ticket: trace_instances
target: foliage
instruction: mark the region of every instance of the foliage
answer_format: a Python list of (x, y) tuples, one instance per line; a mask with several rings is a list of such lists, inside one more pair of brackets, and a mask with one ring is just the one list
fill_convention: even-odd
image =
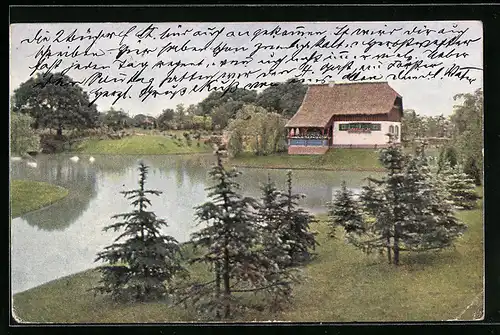
[(446, 146), (442, 147), (439, 153), (438, 160), (438, 172), (440, 171), (447, 165), (451, 168), (455, 168), (456, 165), (457, 167), (458, 161), (458, 153), (454, 146)]
[(80, 129), (93, 128), (97, 122), (98, 114), (95, 104), (90, 104), (89, 97), (87, 93), (75, 82), (69, 77), (61, 73), (38, 73), (37, 75), (22, 83), (14, 92), (12, 99), (12, 111), (17, 112), (26, 113), (33, 117), (35, 121), (34, 125), (35, 129), (42, 128), (46, 128), (57, 129), (58, 135), (62, 135), (62, 130), (75, 128)]
[(259, 94), (255, 103), (260, 106), (268, 110), (273, 110), (277, 113), (287, 118), (291, 118), (298, 110), (303, 100), (307, 90), (307, 86), (294, 79), (290, 79), (282, 83), (275, 83), (275, 85), (268, 87)]
[(457, 165), (452, 168), (449, 164), (445, 164), (441, 170), (437, 177), (443, 184), (447, 192), (449, 201), (456, 207), (460, 209), (474, 209), (477, 205), (477, 201), (480, 197), (476, 193), (474, 180), (473, 180), (465, 173), (461, 170), (461, 166)]
[(453, 142), (457, 144), (457, 149), (465, 171), (469, 176), (475, 180), (476, 186), (481, 184), (483, 169), (483, 158), (482, 151), (484, 146), (483, 141), (483, 110), (484, 98), (482, 89), (478, 89), (473, 93), (459, 94), (454, 97), (455, 100), (461, 100), (462, 104), (454, 106), (454, 111), (451, 117), (454, 128)]
[(196, 216), (200, 222), (204, 222), (204, 228), (193, 234), (192, 241), (195, 248), (201, 248), (203, 254), (190, 260), (194, 263), (208, 263), (214, 279), (204, 283), (192, 283), (186, 288), (185, 295), (180, 301), (190, 300), (205, 313), (213, 314), (217, 319), (231, 317), (232, 313), (243, 308), (239, 293), (265, 291), (268, 295), (275, 296), (281, 292), (289, 292), (290, 281), (280, 275), (279, 268), (274, 260), (268, 257), (263, 251), (263, 234), (255, 213), (259, 206), (253, 198), (243, 197), (239, 194), (239, 185), (234, 179), (240, 174), (236, 170), (226, 171), (221, 160), (221, 153), (217, 151), (217, 163), (210, 172), (210, 176), (215, 184), (207, 189), (209, 200), (196, 208)]
[(427, 161), (422, 149), (418, 154), (409, 157), (404, 155), (401, 148), (391, 141), (388, 148), (382, 150), (380, 156), (381, 162), (387, 170), (387, 176), (381, 180), (370, 179), (372, 183), (364, 187), (361, 198), (364, 210), (373, 220), (367, 223), (367, 230), (361, 237), (355, 236), (350, 236), (349, 241), (364, 251), (369, 252), (376, 250), (387, 253), (389, 263), (399, 265), (400, 251), (416, 251), (439, 250), (453, 245), (454, 240), (462, 235), (466, 228), (464, 224), (459, 222), (454, 215), (452, 206), (446, 201), (446, 193), (435, 180), (430, 172)]
[[(257, 156), (263, 156), (284, 150), (285, 135), (284, 126), (287, 121), (277, 114), (267, 112), (264, 108), (253, 105), (245, 105), (238, 111), (236, 119), (232, 120), (228, 128), (230, 134), (229, 149), (235, 157), (243, 151), (247, 144)], [(232, 139), (233, 135), (236, 138)]]
[(301, 194), (295, 194), (292, 190), (292, 172), (290, 169), (287, 173), (287, 182), (286, 180), (287, 189), (282, 194), (281, 201), (281, 205), (284, 209), (282, 224), (285, 228), (284, 240), (288, 240), (290, 244), (289, 255), (291, 259), (291, 264), (293, 265), (302, 263), (311, 259), (312, 251), (314, 251), (318, 244), (316, 240), (316, 233), (311, 230), (311, 226), (316, 220), (311, 214), (299, 207), (298, 201), (304, 198), (305, 196)]
[(233, 91), (230, 91), (225, 94), (219, 91), (214, 91), (209, 94), (208, 97), (203, 100), (199, 103), (200, 112), (202, 115), (206, 115), (212, 112), (215, 107), (223, 105), (229, 102), (240, 102), (243, 104), (249, 104), (254, 103), (257, 97), (257, 92), (253, 90), (247, 90), (242, 88), (238, 88)]
[(336, 192), (334, 199), (329, 205), (328, 215), (330, 219), (329, 223), (331, 232), (330, 233), (331, 237), (335, 236), (336, 227), (343, 227), (346, 233), (364, 232), (364, 221), (359, 202), (354, 197), (352, 191), (347, 189), (345, 181), (343, 181), (340, 190)]
[(38, 151), (40, 144), (40, 138), (32, 128), (31, 126), (35, 120), (28, 115), (13, 112), (10, 116), (10, 147), (11, 153), (16, 153), (22, 155), (30, 151)]
[[(165, 220), (157, 218), (154, 212), (146, 210), (152, 205), (147, 195), (161, 195), (161, 191), (145, 189), (145, 183), (147, 178), (148, 168), (144, 163), (139, 164), (139, 189), (121, 192), (131, 203), (134, 208), (132, 212), (114, 215), (113, 219), (123, 220), (108, 226), (103, 230), (123, 231), (110, 246), (105, 247), (97, 256), (96, 261), (105, 261), (105, 265), (99, 267), (102, 277), (100, 281), (101, 286), (95, 288), (96, 292), (108, 294), (115, 298), (123, 297), (140, 301), (154, 299), (164, 296), (168, 291), (165, 282), (171, 282), (176, 275), (186, 276), (187, 272), (180, 263), (180, 248), (175, 238), (162, 234), (161, 229), (168, 226)], [(117, 242), (125, 238), (125, 242)]]
[(131, 126), (133, 122), (127, 113), (122, 109), (116, 110), (111, 107), (108, 111), (103, 114), (102, 120), (103, 124), (114, 130), (121, 130), (127, 128)]

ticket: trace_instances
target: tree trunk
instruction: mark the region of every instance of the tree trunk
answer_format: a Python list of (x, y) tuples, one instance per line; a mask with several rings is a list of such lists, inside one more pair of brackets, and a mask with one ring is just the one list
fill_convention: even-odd
[(227, 247), (225, 247), (224, 250), (224, 266), (223, 270), (224, 290), (224, 302), (225, 306), (224, 311), (224, 318), (228, 318), (230, 315), (230, 297), (231, 293), (230, 290), (229, 263), (229, 253)]
[[(215, 291), (217, 302), (220, 298), (221, 286), (221, 267), (219, 262), (217, 260), (215, 263)], [(216, 310), (216, 318), (219, 319), (220, 319), (220, 312), (218, 308)]]
[(58, 129), (57, 130), (57, 135), (58, 137), (62, 137), (62, 125), (59, 125)]
[(392, 264), (391, 249), (390, 240), (390, 236), (387, 236), (387, 245), (386, 249), (387, 247), (388, 263), (391, 264)]
[(393, 263), (395, 265), (399, 265), (399, 252), (400, 254), (399, 245), (399, 223), (397, 223), (395, 227), (394, 242), (393, 250), (394, 254)]

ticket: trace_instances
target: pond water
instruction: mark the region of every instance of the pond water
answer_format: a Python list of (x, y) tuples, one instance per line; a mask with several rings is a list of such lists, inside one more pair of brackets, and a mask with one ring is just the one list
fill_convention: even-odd
[[(25, 161), (11, 161), (11, 178), (45, 181), (68, 188), (69, 195), (57, 203), (14, 219), (11, 223), (11, 287), (13, 293), (20, 292), (58, 278), (91, 268), (97, 265), (94, 261), (97, 252), (110, 243), (119, 233), (101, 231), (112, 222), (111, 215), (130, 211), (129, 202), (118, 192), (136, 188), (138, 179), (137, 166), (141, 159), (151, 167), (146, 187), (163, 191), (161, 196), (151, 198), (152, 208), (160, 218), (165, 218), (170, 226), (164, 232), (176, 237), (180, 243), (188, 240), (191, 233), (197, 230), (193, 208), (207, 200), (205, 190), (211, 183), (207, 174), (214, 161), (212, 155), (172, 156), (121, 156), (97, 155), (93, 163), (89, 162), (89, 156), (80, 156), (79, 162), (72, 162), (67, 155), (42, 155), (37, 158), (37, 168), (29, 167)], [(313, 213), (325, 212), (327, 204), (344, 179), (352, 190), (358, 191), (365, 177), (376, 174), (365, 172), (344, 172), (296, 170), (292, 173), (294, 177), (294, 192), (306, 194), (306, 198), (301, 202), (301, 206)], [(259, 186), (270, 176), (280, 188), (285, 189), (286, 170), (242, 169), (242, 174), (239, 178), (243, 194), (257, 197), (260, 193)]]

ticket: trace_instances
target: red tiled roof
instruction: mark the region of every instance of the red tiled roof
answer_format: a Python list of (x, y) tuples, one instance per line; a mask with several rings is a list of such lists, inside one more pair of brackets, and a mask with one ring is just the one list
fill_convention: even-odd
[(363, 83), (338, 83), (331, 86), (329, 84), (313, 85), (309, 86), (301, 106), (297, 112), (286, 125), (288, 127), (325, 127), (333, 115), (362, 115), (385, 114), (390, 112), (394, 105), (396, 97), (402, 97), (389, 86), (387, 82), (365, 82)]

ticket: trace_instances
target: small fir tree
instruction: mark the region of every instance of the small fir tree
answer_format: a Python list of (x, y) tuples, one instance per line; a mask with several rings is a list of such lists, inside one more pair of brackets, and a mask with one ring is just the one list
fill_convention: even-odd
[(256, 213), (259, 208), (258, 203), (253, 198), (241, 196), (238, 191), (240, 187), (235, 179), (240, 173), (235, 170), (227, 171), (222, 164), (220, 151), (216, 151), (217, 163), (209, 173), (216, 184), (208, 189), (208, 196), (210, 200), (196, 208), (196, 215), (199, 221), (204, 223), (205, 227), (193, 234), (192, 239), (195, 247), (202, 247), (203, 254), (190, 260), (195, 263), (202, 262), (209, 264), (215, 279), (205, 283), (195, 283), (190, 285), (181, 301), (190, 300), (205, 312), (213, 313), (217, 319), (231, 317), (236, 310), (241, 310), (246, 307), (238, 293), (280, 290), (289, 291), (291, 282), (279, 274), (277, 263), (262, 250), (264, 244), (261, 226)]
[(175, 276), (186, 276), (187, 272), (181, 264), (180, 246), (174, 237), (162, 234), (161, 229), (168, 226), (166, 221), (158, 218), (154, 212), (147, 210), (151, 205), (148, 195), (161, 195), (161, 191), (145, 189), (145, 183), (147, 178), (148, 168), (143, 162), (139, 164), (139, 189), (121, 192), (131, 203), (134, 208), (131, 212), (115, 215), (111, 217), (120, 221), (105, 227), (104, 231), (113, 230), (122, 232), (111, 245), (106, 247), (97, 256), (96, 261), (103, 261), (107, 264), (98, 268), (102, 275), (100, 282), (101, 285), (95, 288), (98, 293), (111, 294), (113, 298), (123, 297), (140, 301), (158, 298), (168, 293), (165, 283), (170, 283)]
[(372, 183), (365, 187), (360, 197), (365, 211), (369, 217), (366, 231), (360, 236), (356, 238), (351, 236), (351, 242), (366, 252), (377, 250), (387, 252), (389, 262), (398, 265), (401, 251), (417, 251), (438, 250), (451, 246), (456, 238), (462, 235), (466, 227), (456, 219), (450, 205), (446, 200), (446, 193), (433, 179), (429, 169), (423, 147), (419, 148), (414, 156), (409, 158), (404, 155), (400, 147), (390, 141), (389, 147), (381, 151), (380, 160), (388, 171), (387, 176), (381, 180), (371, 179)]
[(280, 201), (282, 194), (276, 187), (275, 183), (271, 181), (268, 175), (268, 180), (261, 188), (262, 195), (261, 198), (261, 204), (258, 213), (258, 217), (263, 229), (264, 243), (264, 249), (268, 256), (276, 261), (280, 267), (285, 267), (291, 264), (290, 252), (291, 248), (289, 237), (288, 228), (284, 221), (285, 216), (284, 203)]
[(287, 190), (282, 192), (281, 205), (284, 209), (283, 225), (288, 233), (286, 233), (285, 238), (290, 244), (289, 254), (293, 264), (297, 264), (309, 260), (312, 252), (318, 244), (316, 240), (316, 233), (310, 230), (310, 225), (316, 221), (312, 215), (298, 206), (298, 201), (304, 197), (304, 195), (296, 194), (292, 193), (292, 173), (289, 169), (287, 173), (287, 182), (286, 180)]
[(474, 209), (477, 205), (477, 201), (480, 197), (476, 192), (474, 182), (468, 175), (461, 171), (459, 164), (452, 169), (449, 165), (445, 165), (438, 178), (442, 180), (447, 192), (447, 197), (452, 203), (456, 207), (460, 209)]
[(447, 165), (452, 168), (454, 168), (458, 163), (458, 153), (456, 149), (452, 146), (445, 146), (440, 150), (438, 160), (438, 173)]
[[(287, 240), (289, 239), (288, 227), (285, 220), (285, 211), (283, 207), (284, 203), (280, 201), (281, 193), (276, 187), (275, 183), (271, 181), (269, 174), (268, 180), (261, 188), (262, 195), (258, 212), (258, 218), (262, 228), (263, 254), (271, 261), (275, 263), (269, 267), (266, 276), (267, 282), (282, 281), (288, 283), (297, 282), (299, 279), (296, 269), (291, 269), (290, 266), (292, 262), (290, 255), (292, 241)], [(274, 311), (281, 309), (284, 303), (290, 301), (291, 291), (291, 285), (283, 285), (273, 286), (267, 293), (270, 309)]]
[(482, 182), (482, 178), (481, 171), (479, 167), (476, 159), (472, 156), (466, 158), (463, 170), (470, 178), (472, 178), (476, 186), (481, 186)]
[(436, 183), (430, 172), (425, 155), (421, 155), (411, 159), (405, 172), (405, 181), (406, 191), (404, 201), (406, 205), (405, 229), (403, 238), (404, 250), (413, 251), (439, 250), (453, 245), (453, 241), (464, 233), (466, 226), (455, 217), (450, 201), (447, 200), (447, 190), (441, 186), (442, 184)]
[(345, 181), (343, 181), (340, 190), (335, 193), (334, 200), (328, 205), (329, 209), (328, 214), (330, 218), (329, 224), (330, 226), (330, 236), (334, 238), (337, 227), (343, 227), (346, 233), (358, 233), (364, 231), (364, 224), (363, 219), (358, 201), (354, 199), (352, 191), (347, 189)]

